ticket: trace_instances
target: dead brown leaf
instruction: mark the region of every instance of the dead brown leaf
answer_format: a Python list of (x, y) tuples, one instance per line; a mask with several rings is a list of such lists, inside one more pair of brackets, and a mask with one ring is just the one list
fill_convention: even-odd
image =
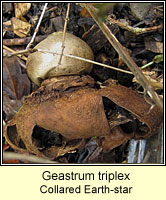
[(26, 74), (22, 74), (21, 68), (17, 57), (15, 56), (11, 56), (13, 57), (7, 58), (7, 57), (3, 59), (3, 92), (7, 93), (11, 99), (18, 99), (20, 100), (23, 96), (27, 96), (29, 94), (30, 90), (30, 82)]
[(156, 41), (152, 38), (148, 37), (145, 37), (144, 40), (146, 50), (148, 50), (155, 53), (159, 53), (163, 54), (163, 42)]
[(20, 101), (23, 96), (25, 96), (29, 95), (30, 91), (30, 82), (26, 74), (22, 74), (22, 73), (18, 58), (15, 56), (8, 58), (7, 57), (3, 59), (3, 108), (6, 114), (10, 116), (7, 117), (11, 118), (18, 110), (22, 104), (21, 101)]
[(23, 20), (18, 19), (15, 17), (14, 16), (11, 20), (13, 29), (13, 32), (20, 37), (27, 37), (25, 36), (29, 35), (31, 27), (31, 25), (27, 22), (21, 21)]
[(13, 11), (13, 7), (12, 3), (7, 3), (9, 2), (5, 3), (3, 2), (2, 6), (3, 4), (2, 8), (3, 6), (3, 14), (10, 13)]
[(3, 23), (3, 37), (7, 31), (11, 31), (13, 29), (12, 26), (11, 20), (4, 22)]
[(15, 13), (16, 18), (21, 19), (24, 21), (23, 18), (24, 20), (23, 16), (26, 15), (31, 7), (31, 3), (14, 3)]

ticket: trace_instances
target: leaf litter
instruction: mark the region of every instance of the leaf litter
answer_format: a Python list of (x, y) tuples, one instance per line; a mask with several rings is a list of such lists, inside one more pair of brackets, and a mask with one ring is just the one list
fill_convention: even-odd
[[(127, 158), (127, 152), (128, 140), (134, 137), (141, 138), (145, 138), (155, 134), (162, 120), (162, 116), (158, 109), (153, 110), (147, 116), (142, 113), (147, 113), (151, 106), (144, 100), (143, 96), (138, 98), (137, 103), (131, 103), (133, 99), (127, 101), (128, 95), (124, 96), (124, 91), (128, 92), (135, 87), (136, 83), (132, 82), (132, 76), (126, 78), (116, 75), (121, 72), (115, 73), (112, 69), (107, 69), (107, 72), (103, 67), (99, 72), (95, 64), (93, 70), (90, 75), (98, 82), (103, 82), (110, 78), (112, 78), (126, 87), (122, 87), (117, 85), (110, 86), (106, 85), (116, 89), (106, 89), (104, 88), (99, 90), (102, 96), (104, 95), (109, 99), (103, 108), (106, 115), (107, 119), (111, 119), (115, 118), (115, 121), (110, 121), (109, 124), (115, 124), (113, 130), (113, 135), (107, 136), (107, 140), (103, 141), (97, 137), (93, 139), (96, 141), (96, 150), (102, 143), (104, 151), (97, 150), (99, 153), (94, 156), (92, 160), (88, 161), (88, 157), (84, 157), (81, 153), (86, 151), (89, 138), (70, 141), (66, 140), (65, 137), (59, 138), (61, 141), (61, 146), (51, 142), (50, 138), (57, 139), (57, 133), (47, 133), (47, 138), (45, 144), (41, 144), (42, 139), (41, 134), (37, 133), (38, 137), (31, 132), (29, 141), (26, 140), (22, 141), (16, 130), (17, 118), (21, 112), (20, 110), (14, 119), (9, 123), (9, 127), (13, 127), (7, 137), (12, 147), (16, 150), (24, 149), (23, 152), (27, 151), (25, 146), (27, 146), (31, 153), (35, 149), (46, 156), (59, 161), (59, 162), (63, 162), (66, 158), (65, 162), (93, 162), (97, 159), (100, 159), (96, 162), (103, 162), (101, 155), (110, 155), (109, 159), (105, 159), (111, 163), (121, 162)], [(28, 80), (15, 63), (16, 69), (10, 69), (10, 65), (17, 62), (10, 57), (11, 61), (5, 61), (5, 73), (3, 77), (4, 81), (4, 93), (6, 100), (6, 105), (10, 104), (10, 99), (19, 101), (24, 96), (30, 95), (30, 83), (26, 80)], [(74, 18), (69, 18), (68, 27), (68, 31), (72, 31), (76, 35), (80, 37), (84, 34), (88, 35), (90, 33), (90, 29), (93, 25), (91, 20), (87, 21), (86, 27), (78, 22), (78, 20), (85, 17), (80, 14), (81, 9), (79, 5), (71, 4), (71, 8), (70, 15)], [(110, 45), (106, 42), (97, 44), (97, 51), (95, 56), (105, 54), (107, 58), (107, 64), (121, 68), (121, 65), (116, 54)], [(144, 36), (139, 36), (140, 42), (135, 34), (132, 40), (128, 38), (124, 38), (122, 30), (119, 29), (116, 33), (119, 40), (124, 46), (132, 51), (138, 49), (137, 45), (144, 43)], [(66, 4), (56, 3), (48, 4), (49, 9), (55, 6), (54, 10), (47, 13), (44, 18), (48, 23), (51, 19), (49, 16), (60, 17), (65, 18)], [(145, 54), (135, 55), (134, 59), (138, 63), (148, 62), (152, 61), (157, 52), (151, 46), (147, 47), (148, 44), (146, 40)], [(135, 23), (139, 21), (133, 17), (129, 11), (130, 7), (126, 6), (120, 7), (116, 6), (113, 10), (113, 14), (121, 18), (126, 17), (130, 21)], [(42, 8), (42, 4), (37, 8), (36, 3), (32, 3), (31, 8), (24, 17), (29, 22), (35, 16), (35, 8), (36, 8), (41, 12)], [(156, 77), (160, 76), (162, 72), (163, 63), (161, 62), (151, 66), (150, 70), (157, 66)], [(9, 106), (15, 110), (12, 114), (7, 112), (4, 107), (4, 111), (9, 118), (11, 119), (14, 113), (18, 111), (17, 104)], [(124, 126), (121, 124), (127, 124), (128, 129), (129, 124), (135, 132), (135, 128), (139, 129), (139, 134), (133, 134)], [(153, 21), (153, 25), (157, 25), (162, 19), (162, 15), (155, 17), (157, 18), (152, 17), (157, 21)], [(7, 30), (4, 34), (5, 39), (10, 39), (11, 30)], [(118, 9), (124, 10), (127, 14), (122, 14), (122, 16), (118, 13)], [(45, 25), (41, 23), (40, 28), (43, 35), (46, 30), (41, 28)], [(121, 130), (128, 130), (130, 133), (124, 135)], [(10, 15), (9, 11), (5, 11), (8, 15), (6, 20), (10, 20)], [(54, 26), (49, 29), (50, 33), (55, 31)], [(118, 143), (117, 138), (121, 137), (125, 138)], [(89, 151), (89, 156), (93, 153), (94, 149)], [(109, 91), (113, 91), (114, 95), (109, 95)], [(114, 148), (114, 136), (117, 143)], [(30, 143), (34, 145), (34, 149), (30, 147)], [(39, 89), (34, 95), (38, 96)], [(131, 91), (131, 95), (138, 96)], [(71, 90), (71, 95), (76, 93)], [(162, 48), (158, 46), (160, 53)], [(158, 94), (162, 94), (162, 90), (160, 90)], [(132, 89), (127, 90), (126, 86)], [(27, 127), (28, 127), (28, 123), (24, 122)], [(143, 122), (148, 126), (144, 127)], [(61, 95), (65, 94), (65, 89)], [(148, 52), (153, 51), (152, 55)], [(120, 155), (119, 160), (116, 156)], [(156, 122), (152, 120), (150, 119), (156, 119)], [(77, 15), (77, 19), (73, 17)], [(22, 115), (23, 119), (26, 115)], [(51, 147), (47, 145), (51, 143)], [(162, 32), (157, 33), (162, 35)], [(121, 73), (125, 76), (127, 74)], [(31, 96), (27, 98), (31, 99)], [(126, 41), (129, 39), (130, 42)], [(48, 102), (50, 97), (49, 95)]]

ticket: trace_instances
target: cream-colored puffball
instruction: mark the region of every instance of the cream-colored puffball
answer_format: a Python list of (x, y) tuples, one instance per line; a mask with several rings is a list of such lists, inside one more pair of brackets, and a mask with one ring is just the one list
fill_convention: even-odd
[[(27, 72), (29, 77), (35, 84), (40, 85), (42, 80), (52, 77), (66, 75), (84, 74), (89, 73), (92, 69), (92, 64), (87, 62), (68, 57), (62, 55), (62, 59), (60, 65), (57, 63), (59, 63), (60, 55), (55, 55), (57, 54), (38, 52), (39, 51), (32, 53), (28, 56), (28, 57), (26, 65), (27, 67)], [(76, 56), (84, 58), (91, 60), (93, 60), (93, 53), (90, 47), (84, 41), (77, 37), (69, 33), (66, 33), (64, 46), (65, 46), (64, 50), (64, 54), (67, 54)], [(54, 52), (60, 54), (61, 54), (62, 48), (62, 42), (63, 32), (55, 32), (49, 36), (33, 48), (38, 49), (47, 52)]]

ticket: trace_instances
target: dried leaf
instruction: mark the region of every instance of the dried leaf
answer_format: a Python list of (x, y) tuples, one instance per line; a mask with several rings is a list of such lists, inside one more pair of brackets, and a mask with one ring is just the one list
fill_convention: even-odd
[(15, 13), (16, 18), (21, 19), (22, 19), (23, 16), (26, 15), (31, 7), (31, 3), (14, 3)]
[(5, 36), (5, 34), (7, 31), (11, 31), (13, 29), (12, 26), (11, 20), (4, 22), (3, 23), (3, 36)]
[(31, 27), (31, 26), (28, 22), (20, 21), (22, 20), (15, 18), (17, 17), (13, 17), (11, 20), (13, 28), (13, 32), (20, 37), (27, 37), (25, 36), (29, 35)]
[(30, 82), (26, 74), (22, 74), (21, 68), (17, 57), (15, 56), (11, 56), (13, 57), (7, 58), (7, 57), (3, 59), (3, 92), (8, 94), (11, 99), (18, 99), (20, 100), (23, 96), (27, 96), (29, 94), (30, 90)]
[(25, 96), (29, 95), (30, 91), (30, 82), (26, 74), (22, 74), (22, 73), (18, 58), (15, 56), (8, 58), (7, 57), (3, 59), (3, 109), (6, 114), (8, 119), (11, 119), (21, 106), (22, 104), (21, 99), (24, 95)]
[(3, 110), (5, 113), (7, 117), (5, 118), (9, 120), (12, 119), (13, 116), (17, 113), (19, 109), (22, 105), (23, 104), (22, 101), (21, 101), (17, 99), (15, 100), (16, 99), (12, 99), (8, 96), (9, 95), (4, 93), (3, 96)]
[(155, 53), (159, 53), (163, 54), (163, 42), (156, 41), (152, 38), (148, 37), (145, 37), (144, 40), (146, 50), (148, 50)]
[(152, 3), (147, 3), (147, 2), (145, 3), (130, 3), (130, 7), (132, 15), (135, 17), (136, 17), (136, 19), (140, 20), (140, 21), (145, 19), (145, 18), (148, 13), (148, 12), (150, 9), (152, 5)]
[(3, 2), (2, 6), (3, 4), (3, 14), (8, 13), (10, 14), (12, 12), (13, 8), (12, 3), (5, 3)]

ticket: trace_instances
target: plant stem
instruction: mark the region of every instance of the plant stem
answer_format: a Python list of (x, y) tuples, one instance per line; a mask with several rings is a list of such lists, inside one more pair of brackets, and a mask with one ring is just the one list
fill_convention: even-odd
[(39, 29), (39, 27), (43, 18), (45, 11), (47, 7), (48, 3), (45, 3), (43, 10), (37, 25), (34, 33), (30, 42), (27, 46), (26, 49), (29, 49), (33, 43), (35, 39), (37, 33)]
[(3, 48), (13, 53), (9, 54), (5, 54), (4, 56), (10, 57), (11, 56), (16, 55), (22, 59), (23, 60), (27, 61), (27, 58), (24, 56), (20, 54), (22, 54), (30, 51), (24, 50), (17, 52), (8, 47), (4, 45), (3, 44)]
[(15, 159), (20, 160), (25, 160), (29, 162), (36, 163), (43, 163), (52, 164), (56, 164), (59, 162), (52, 161), (44, 158), (40, 158), (36, 156), (32, 155), (25, 154), (21, 154), (12, 152), (3, 152), (3, 160), (11, 160)]
[(153, 64), (155, 62), (152, 61), (142, 66), (141, 69), (144, 69), (149, 66)]
[(137, 35), (138, 35), (151, 32), (162, 29), (163, 28), (163, 24), (161, 24), (157, 26), (152, 27), (144, 28), (133, 27), (125, 24), (117, 20), (113, 19), (109, 16), (107, 18), (110, 23), (115, 24), (116, 24), (120, 27)]
[(65, 46), (64, 47), (65, 39), (67, 25), (69, 14), (70, 7), (70, 3), (68, 3), (67, 11), (65, 21), (63, 34), (62, 43), (61, 49), (62, 47), (61, 52), (60, 58), (58, 64), (59, 66), (61, 63), (62, 58)]
[[(130, 71), (129, 71), (118, 68), (111, 66), (101, 63), (95, 61), (80, 57), (72, 55), (67, 54), (63, 54), (63, 56), (69, 57), (75, 59), (80, 60), (94, 64), (99, 65), (103, 67), (109, 68), (114, 70), (130, 74), (134, 74)], [(48, 53), (57, 55), (61, 55), (62, 54), (50, 51), (46, 51), (41, 49), (34, 49), (34, 50), (44, 53)]]

